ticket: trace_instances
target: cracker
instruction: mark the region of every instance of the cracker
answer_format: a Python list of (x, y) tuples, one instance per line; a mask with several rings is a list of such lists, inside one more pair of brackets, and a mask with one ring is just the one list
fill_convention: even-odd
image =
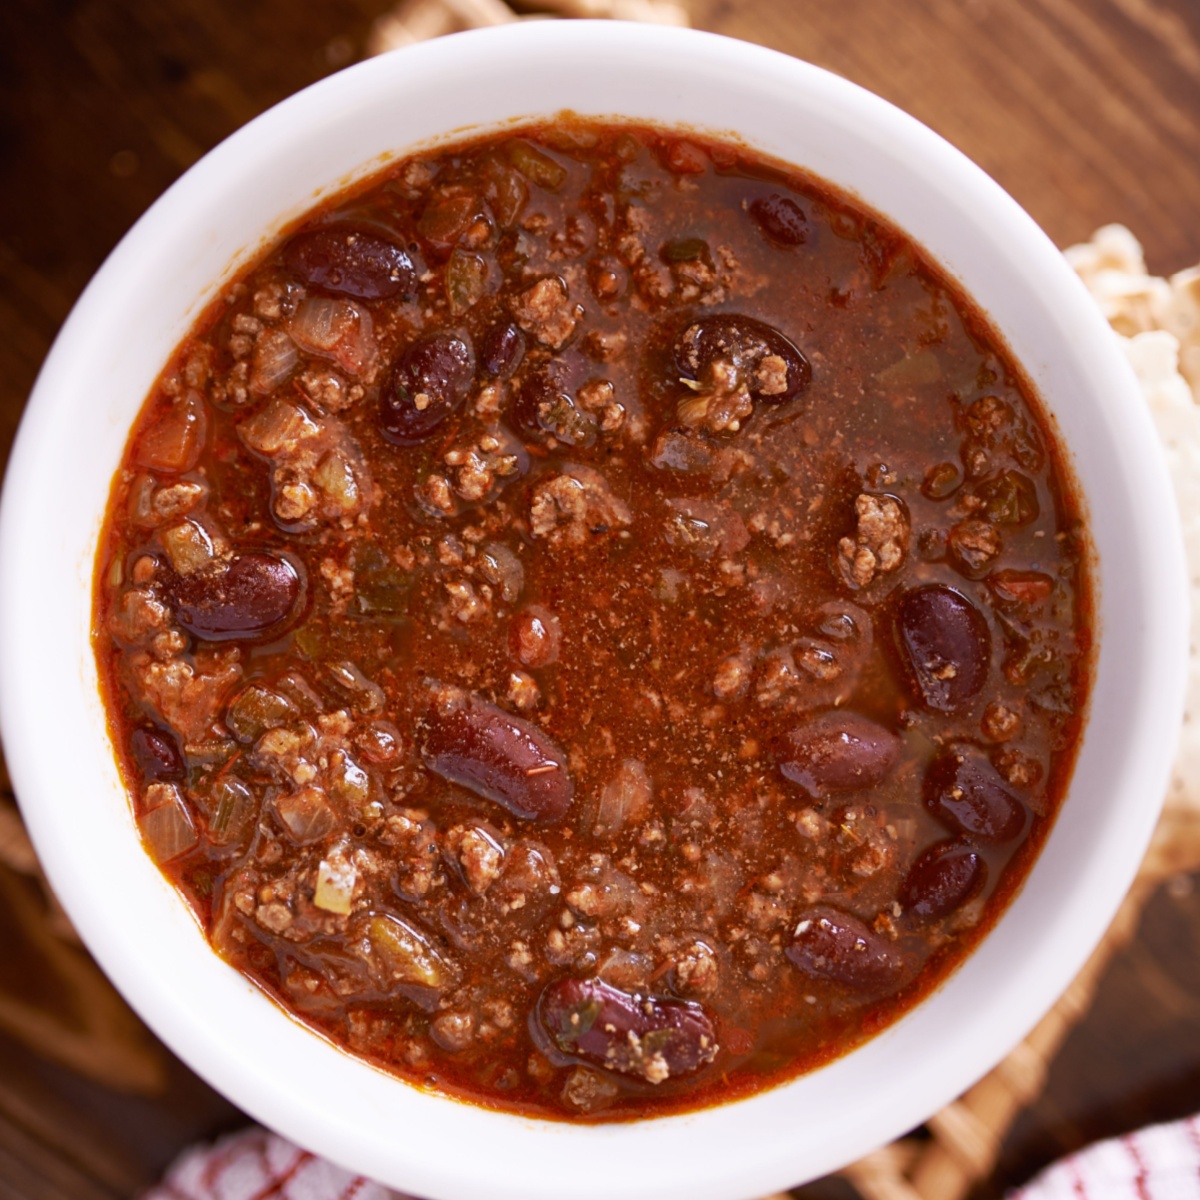
[(1128, 229), (1114, 225), (1100, 228), (1090, 242), (1068, 248), (1065, 254), (1118, 334), (1136, 374), (1163, 445), (1181, 517), (1189, 569), (1192, 614), (1186, 706), (1180, 744), (1167, 797), (1168, 808), (1181, 806), (1200, 812), (1200, 266), (1176, 274), (1168, 280), (1148, 274), (1140, 244)]

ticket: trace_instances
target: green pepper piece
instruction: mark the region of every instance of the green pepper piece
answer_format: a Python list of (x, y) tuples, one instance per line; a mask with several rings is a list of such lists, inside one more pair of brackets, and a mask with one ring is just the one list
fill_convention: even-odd
[(456, 247), (452, 253), (446, 268), (445, 287), (448, 302), (452, 313), (457, 316), (463, 315), (484, 296), (488, 269), (485, 260), (479, 255)]
[(986, 515), (993, 523), (1011, 525), (1025, 525), (1037, 518), (1040, 512), (1035, 485), (1028, 477), (1018, 472), (1009, 470), (985, 484), (980, 490), (985, 506)]
[(511, 163), (521, 174), (535, 184), (549, 191), (557, 191), (567, 179), (567, 170), (545, 153), (526, 141), (517, 140), (509, 143), (508, 154)]

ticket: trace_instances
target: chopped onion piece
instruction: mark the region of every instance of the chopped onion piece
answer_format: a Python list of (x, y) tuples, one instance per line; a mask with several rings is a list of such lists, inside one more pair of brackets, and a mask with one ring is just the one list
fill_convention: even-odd
[(313, 902), (316, 907), (340, 915), (350, 914), (353, 894), (357, 878), (357, 871), (353, 864), (342, 854), (332, 854), (320, 862)]
[(341, 335), (340, 330), (347, 306), (345, 301), (319, 297), (309, 297), (300, 304), (290, 326), (292, 336), (299, 345), (312, 352), (328, 354), (337, 343)]
[(303, 349), (315, 354), (334, 359), (351, 375), (362, 375), (374, 362), (377, 353), (370, 316), (365, 309), (349, 301), (310, 296), (301, 303), (289, 326), (292, 340)]
[(210, 812), (208, 824), (208, 839), (219, 846), (236, 844), (246, 835), (257, 814), (254, 796), (246, 784), (234, 777), (219, 778), (214, 784), (209, 794)]
[(164, 864), (184, 854), (195, 846), (199, 839), (190, 815), (178, 790), (173, 785), (168, 789), (162, 789), (158, 794), (171, 796), (167, 801), (144, 813), (139, 819), (139, 825), (143, 838), (152, 857), (158, 865)]
[(596, 832), (610, 834), (618, 832), (627, 824), (641, 820), (647, 812), (652, 796), (652, 785), (644, 766), (639, 760), (630, 758), (625, 760), (601, 790), (596, 819)]
[(249, 390), (261, 395), (268, 394), (286, 382), (296, 367), (299, 357), (297, 347), (288, 334), (279, 329), (262, 335), (256, 346), (249, 379)]
[(301, 844), (318, 841), (334, 830), (337, 823), (336, 814), (322, 791), (313, 787), (305, 787), (296, 792), (278, 797), (274, 804), (276, 814), (295, 840)]
[(163, 529), (160, 535), (173, 569), (180, 575), (191, 575), (207, 565), (217, 556), (212, 540), (206, 530), (197, 522), (185, 519)]
[(643, 990), (648, 987), (655, 965), (648, 955), (625, 950), (614, 946), (600, 962), (596, 970), (597, 977), (616, 987), (632, 991)]
[(331, 758), (328, 774), (328, 786), (333, 795), (357, 813), (364, 807), (370, 798), (370, 778), (365, 771), (346, 755), (339, 752)]
[(335, 682), (348, 691), (362, 697), (359, 706), (363, 712), (370, 714), (381, 712), (386, 702), (386, 697), (381, 687), (370, 679), (352, 661), (342, 661), (329, 664), (328, 670)]
[(297, 714), (296, 706), (287, 698), (257, 683), (247, 686), (229, 705), (225, 720), (227, 726), (242, 743), (251, 743), (255, 741), (265, 732), (285, 724)]
[(189, 391), (183, 398), (175, 400), (137, 440), (135, 454), (137, 462), (142, 466), (171, 473), (183, 473), (195, 467), (204, 443), (207, 425), (205, 401), (197, 391)]
[(158, 483), (150, 474), (142, 474), (135, 478), (130, 486), (127, 509), (128, 516), (131, 522), (137, 525), (148, 528), (155, 526), (158, 522), (153, 506), (153, 498)]
[(280, 400), (275, 400), (259, 413), (240, 423), (237, 429), (238, 436), (249, 449), (268, 458), (295, 453), (298, 444), (320, 434), (322, 428), (298, 405)]
[(440, 955), (422, 930), (398, 917), (380, 914), (372, 916), (367, 923), (364, 949), (382, 987), (400, 983), (435, 989), (443, 989), (456, 981), (457, 973), (452, 964)]
[(360, 490), (351, 464), (341, 452), (335, 450), (329, 452), (321, 459), (312, 475), (313, 481), (325, 495), (347, 513), (351, 512), (359, 503), (361, 498)]

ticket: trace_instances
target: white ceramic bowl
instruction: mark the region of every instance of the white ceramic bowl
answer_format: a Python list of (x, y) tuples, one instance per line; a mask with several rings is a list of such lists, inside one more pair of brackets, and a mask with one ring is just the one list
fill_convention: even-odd
[[(695, 32), (611, 23), (540, 22), (445, 38), (356, 66), (290, 99), (241, 130), (194, 167), (138, 223), (94, 279), (67, 322), (37, 382), (10, 465), (0, 518), (0, 711), (9, 763), (26, 819), (52, 883), (95, 957), (152, 1028), (191, 1066), (258, 1119), (333, 1160), (435, 1200), (525, 1200), (752, 1197), (826, 1172), (919, 1123), (997, 1062), (1052, 1004), (1102, 934), (1133, 874), (1156, 818), (1182, 708), (1187, 585), (1175, 510), (1152, 425), (1114, 338), (1054, 247), (1009, 197), (948, 144), (888, 104), (828, 73), (761, 48)], [(515, 1118), (422, 1093), (347, 1056), (295, 1023), (213, 954), (184, 906), (142, 850), (107, 738), (90, 641), (93, 555), (109, 488), (132, 420), (169, 353), (216, 290), (270, 235), (325, 195), (419, 142), (566, 108), (732, 132), (765, 153), (805, 167), (858, 194), (914, 236), (992, 315), (1056, 417), (1087, 498), (1098, 556), (1101, 647), (1090, 721), (1069, 797), (1037, 866), (999, 926), (940, 990), (882, 1036), (826, 1068), (754, 1098), (685, 1116), (590, 1128)]]

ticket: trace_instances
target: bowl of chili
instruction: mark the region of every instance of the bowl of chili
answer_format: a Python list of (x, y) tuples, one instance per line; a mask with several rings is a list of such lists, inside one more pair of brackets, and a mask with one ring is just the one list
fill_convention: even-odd
[(543, 23), (455, 36), (359, 65), (281, 104), (210, 153), (144, 216), (86, 290), (47, 360), (21, 428), (0, 510), (0, 719), (21, 805), (54, 887), (101, 965), (171, 1048), (256, 1117), (336, 1161), (427, 1196), (751, 1196), (829, 1171), (924, 1119), (994, 1064), (1048, 1008), (1104, 932), (1154, 826), (1182, 703), (1187, 588), (1176, 515), (1152, 428), (1115, 340), (1054, 247), (997, 185), (920, 124), (843, 80), (770, 51), (705, 34), (608, 23)]

